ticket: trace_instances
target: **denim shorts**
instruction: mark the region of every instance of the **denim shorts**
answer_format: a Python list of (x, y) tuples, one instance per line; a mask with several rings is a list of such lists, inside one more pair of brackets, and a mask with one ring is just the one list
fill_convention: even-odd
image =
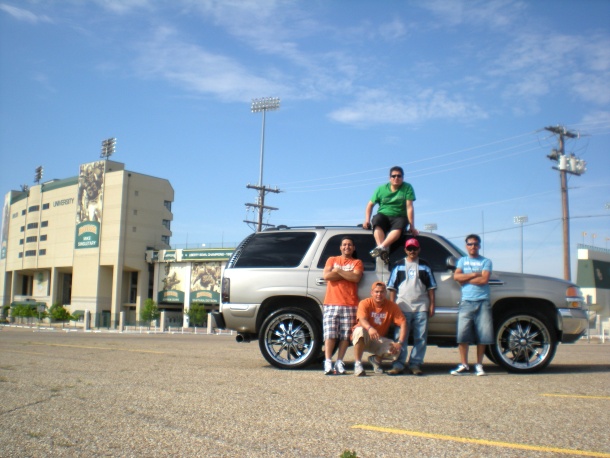
[(491, 304), (488, 299), (475, 301), (462, 300), (459, 306), (458, 314), (457, 335), (457, 343), (462, 343), (486, 345), (493, 344), (493, 322)]

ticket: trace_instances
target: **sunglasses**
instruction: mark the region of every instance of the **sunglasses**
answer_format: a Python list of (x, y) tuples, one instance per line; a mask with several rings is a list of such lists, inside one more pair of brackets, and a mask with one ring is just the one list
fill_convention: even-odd
[(403, 178), (403, 175), (397, 174), (393, 174), (395, 175), (391, 175), (390, 177), (395, 179), (398, 178)]
[(470, 246), (480, 246), (480, 244), (478, 243), (468, 243), (465, 245)]
[(414, 246), (410, 246), (405, 248), (407, 252), (408, 251), (418, 251), (419, 249), (419, 248)]

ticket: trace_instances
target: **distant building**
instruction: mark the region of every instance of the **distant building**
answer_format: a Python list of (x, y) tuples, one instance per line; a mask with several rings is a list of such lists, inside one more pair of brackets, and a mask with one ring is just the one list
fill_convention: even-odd
[(585, 296), (589, 305), (590, 319), (595, 321), (596, 333), (603, 333), (602, 324), (610, 320), (610, 250), (593, 246), (578, 244), (577, 283)]
[(54, 180), (33, 186), (27, 191), (11, 191), (5, 195), (0, 258), (0, 305), (23, 304), (44, 304), (47, 308), (56, 303), (64, 305), (74, 314), (91, 313), (93, 326), (117, 326), (121, 311), (125, 321), (136, 321), (144, 301), (153, 297), (153, 266), (144, 259), (146, 251), (170, 249), (173, 189), (167, 180), (125, 170), (124, 164), (107, 160), (80, 165), (78, 177)]

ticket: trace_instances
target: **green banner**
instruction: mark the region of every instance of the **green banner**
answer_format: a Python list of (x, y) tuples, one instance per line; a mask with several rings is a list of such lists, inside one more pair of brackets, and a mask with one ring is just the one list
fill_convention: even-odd
[(203, 260), (212, 261), (225, 260), (229, 259), (233, 252), (233, 249), (224, 249), (200, 249), (190, 250), (184, 249), (182, 252), (182, 260)]
[(94, 248), (99, 247), (100, 231), (100, 223), (97, 221), (86, 221), (81, 223), (76, 226), (75, 249)]
[(200, 290), (191, 292), (190, 297), (190, 303), (209, 303), (218, 304), (220, 301), (220, 296), (218, 292), (207, 290)]
[(158, 303), (184, 303), (184, 292), (177, 290), (163, 290), (158, 293)]

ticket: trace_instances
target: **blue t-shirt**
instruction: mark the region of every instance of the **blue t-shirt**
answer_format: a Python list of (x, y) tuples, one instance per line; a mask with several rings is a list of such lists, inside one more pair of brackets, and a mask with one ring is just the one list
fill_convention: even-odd
[[(468, 273), (488, 271), (492, 273), (492, 264), (491, 260), (481, 256), (474, 258), (468, 257), (459, 258), (457, 266), (464, 273)], [(469, 284), (464, 284), (462, 287), (462, 300), (478, 301), (479, 300), (490, 299), (490, 289), (488, 284), (482, 286)]]

